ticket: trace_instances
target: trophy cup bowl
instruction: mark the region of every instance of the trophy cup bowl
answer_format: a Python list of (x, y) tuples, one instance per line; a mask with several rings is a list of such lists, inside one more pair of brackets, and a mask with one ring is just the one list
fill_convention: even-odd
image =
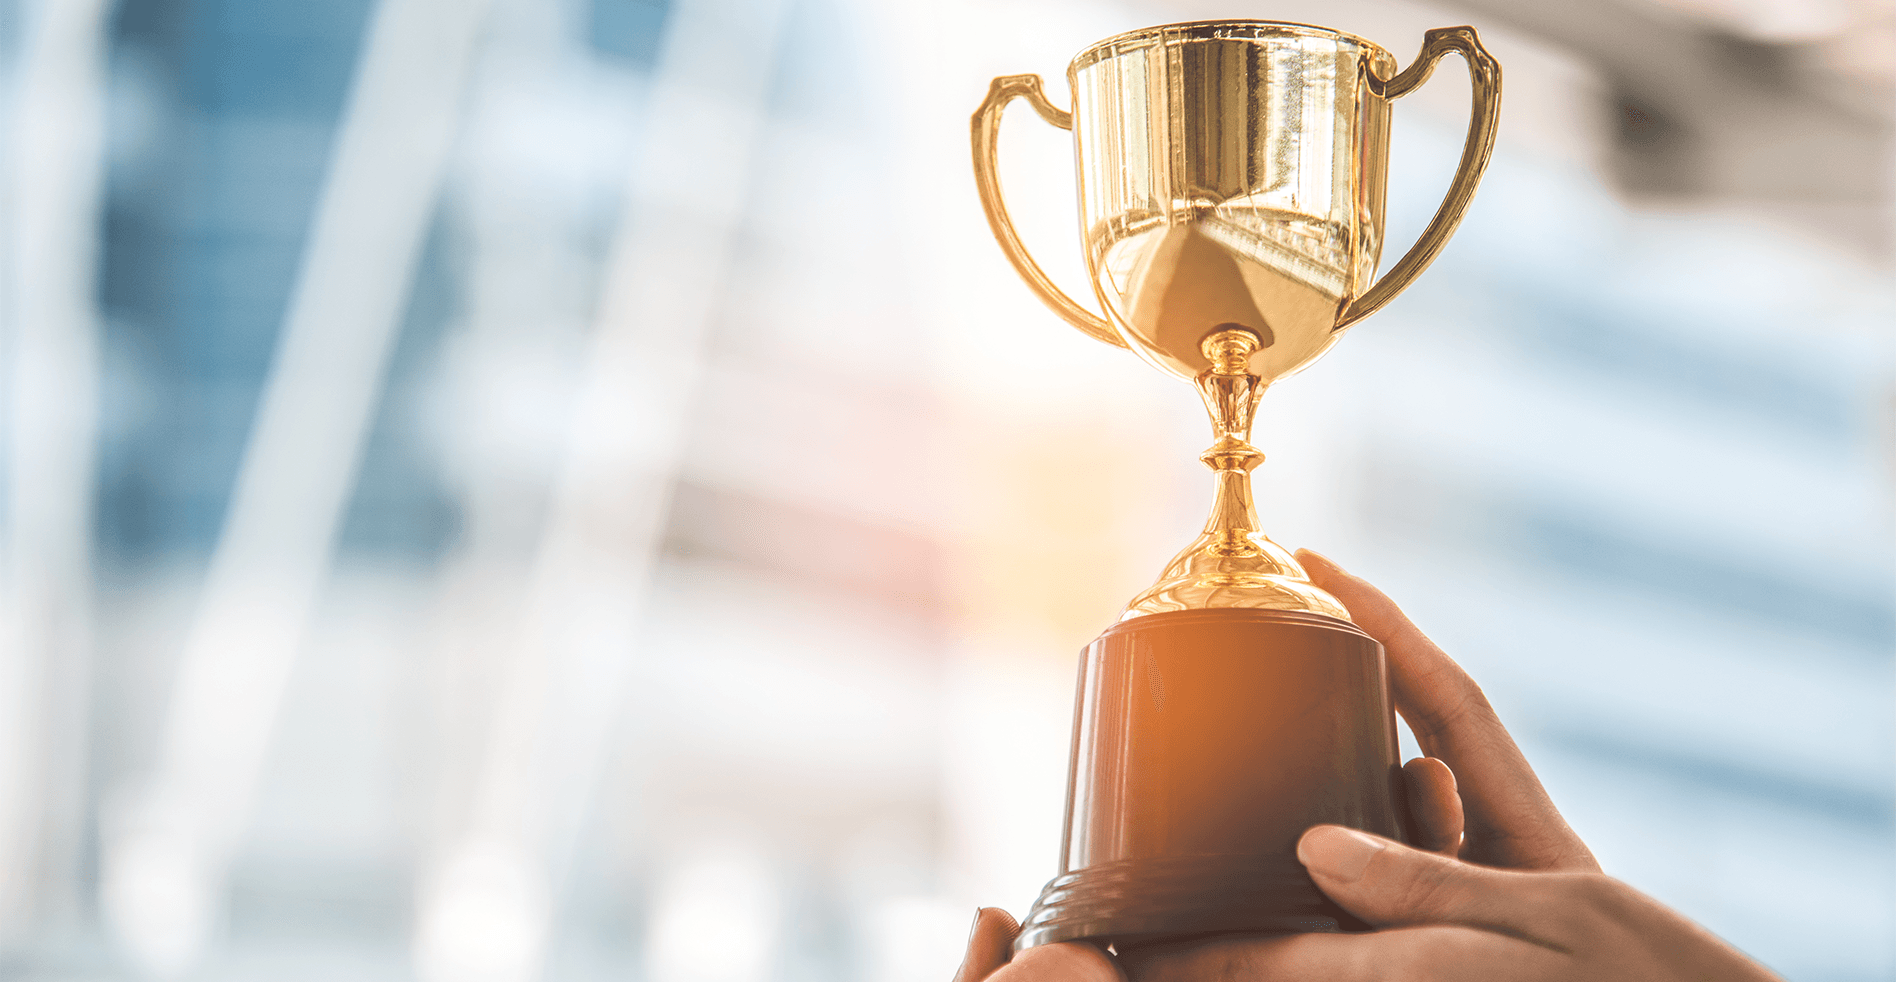
[[(1194, 384), (1212, 419), (1214, 442), (1201, 456), (1218, 482), (1206, 528), (1082, 655), (1060, 870), (1028, 914), (1017, 947), (1085, 938), (1121, 946), (1220, 932), (1361, 930), (1364, 926), (1321, 894), (1295, 859), (1295, 842), (1310, 825), (1333, 822), (1407, 840), (1395, 724), (1381, 645), (1353, 625), (1343, 604), (1310, 582), (1292, 555), (1259, 531), (1249, 476), (1265, 457), (1248, 442), (1257, 401), (1271, 383), (1309, 366), (1353, 324), (1385, 305), (1429, 265), (1461, 220), (1491, 153), (1498, 120), (1500, 69), (1469, 26), (1427, 31), (1420, 55), (1400, 74), (1390, 53), (1363, 38), (1309, 25), (1242, 20), (1165, 25), (1116, 35), (1082, 51), (1067, 68), (1073, 108), (1055, 108), (1033, 74), (998, 77), (972, 120), (974, 164), (982, 204), (1002, 250), (1041, 300), (1079, 329)], [(1003, 108), (1017, 97), (1075, 137), (1082, 247), (1102, 317), (1058, 290), (1025, 249), (1001, 200), (996, 143)], [(1425, 82), (1439, 58), (1452, 52), (1468, 62), (1473, 92), (1470, 129), (1452, 188), (1415, 245), (1380, 279), (1391, 102)]]

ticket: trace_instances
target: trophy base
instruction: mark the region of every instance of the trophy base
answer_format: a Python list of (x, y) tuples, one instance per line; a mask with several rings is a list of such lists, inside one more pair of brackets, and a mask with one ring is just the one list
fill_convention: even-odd
[(1288, 863), (1264, 857), (1201, 856), (1107, 864), (1062, 875), (1049, 882), (1031, 912), (1016, 947), (1020, 948), (1076, 940), (1090, 940), (1122, 949), (1147, 943), (1170, 942), (1224, 933), (1327, 933), (1364, 930), (1366, 926), (1323, 896), (1294, 857)]
[(1399, 757), (1381, 645), (1344, 619), (1300, 612), (1229, 608), (1156, 614), (1118, 623), (1088, 647), (1081, 669), (1062, 873), (1049, 883), (1025, 920), (1016, 948), (1083, 939), (1122, 947), (1222, 933), (1297, 933), (1365, 930), (1366, 926), (1320, 893), (1295, 856), (1296, 841), (1313, 824), (1340, 823), (1407, 842), (1408, 817), (1401, 796)]

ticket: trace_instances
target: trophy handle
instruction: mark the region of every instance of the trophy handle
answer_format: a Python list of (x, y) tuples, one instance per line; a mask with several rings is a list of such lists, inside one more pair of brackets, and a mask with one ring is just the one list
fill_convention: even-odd
[(1041, 117), (1058, 128), (1072, 130), (1071, 114), (1052, 105), (1042, 93), (1042, 80), (1034, 74), (996, 77), (992, 82), (986, 98), (971, 118), (974, 169), (981, 201), (991, 228), (1008, 259), (1039, 298), (1075, 327), (1102, 341), (1121, 347), (1127, 346), (1107, 322), (1063, 293), (1037, 264), (1020, 239), (1005, 206), (998, 176), (998, 134), (1003, 110), (1014, 98), (1025, 98)]
[(1417, 88), (1429, 78), (1438, 59), (1450, 53), (1459, 53), (1469, 66), (1472, 96), (1470, 125), (1458, 171), (1443, 202), (1415, 244), (1377, 283), (1340, 311), (1334, 328), (1339, 331), (1381, 308), (1408, 286), (1437, 256), (1462, 219), (1491, 156), (1497, 131), (1501, 89), (1501, 66), (1482, 45), (1472, 25), (1427, 30), (1420, 55), (1404, 70), (1386, 82), (1369, 71), (1367, 81), (1371, 94), (1394, 100)]

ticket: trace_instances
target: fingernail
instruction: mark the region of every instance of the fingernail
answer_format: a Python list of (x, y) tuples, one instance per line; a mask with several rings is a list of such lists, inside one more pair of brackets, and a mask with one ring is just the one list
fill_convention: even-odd
[(968, 937), (968, 944), (972, 944), (980, 923), (983, 908), (977, 907), (971, 925)]
[(1301, 548), (1296, 551), (1296, 556), (1301, 560), (1312, 560), (1336, 570), (1341, 571), (1342, 567), (1333, 560), (1314, 550)]
[(1339, 826), (1320, 826), (1307, 831), (1299, 842), (1297, 850), (1298, 858), (1310, 872), (1345, 882), (1353, 882), (1359, 879), (1370, 862), (1387, 847), (1387, 842), (1374, 836)]

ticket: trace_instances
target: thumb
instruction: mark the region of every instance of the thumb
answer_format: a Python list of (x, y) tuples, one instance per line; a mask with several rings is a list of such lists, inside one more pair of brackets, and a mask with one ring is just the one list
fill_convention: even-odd
[(1019, 930), (1018, 922), (1005, 911), (998, 908), (979, 908), (976, 913), (963, 963), (954, 978), (954, 982), (980, 982), (996, 972), (1009, 961), (1013, 941)]
[(1446, 923), (1527, 929), (1520, 921), (1527, 905), (1517, 874), (1470, 865), (1439, 854), (1420, 851), (1378, 836), (1341, 826), (1325, 825), (1309, 829), (1298, 842), (1297, 855), (1321, 891), (1357, 917), (1377, 928)]

